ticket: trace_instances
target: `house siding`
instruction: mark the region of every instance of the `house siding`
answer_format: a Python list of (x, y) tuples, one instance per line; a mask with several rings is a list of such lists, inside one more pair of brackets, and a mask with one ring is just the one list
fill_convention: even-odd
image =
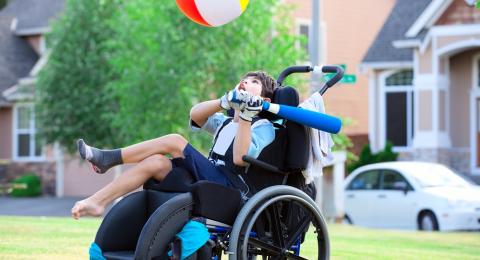
[(0, 108), (0, 160), (11, 160), (12, 156), (12, 110), (9, 106), (8, 108)]
[(432, 49), (430, 44), (422, 55), (422, 53), (420, 53), (419, 60), (419, 73), (421, 74), (425, 74), (432, 73)]
[(464, 0), (454, 0), (441, 17), (437, 21), (435, 25), (466, 24), (476, 23), (480, 23), (480, 12), (475, 8), (471, 6), (466, 5)]
[(26, 37), (26, 39), (30, 45), (35, 51), (37, 54), (41, 55), (41, 46), (40, 48), (42, 36), (40, 35), (36, 35), (38, 36), (32, 36)]
[(428, 90), (423, 90), (418, 92), (419, 94), (419, 100), (421, 100), (419, 110), (419, 130), (424, 131), (431, 131), (433, 123), (432, 122), (432, 91)]
[(451, 36), (441, 36), (437, 37), (437, 48), (440, 49), (451, 44), (457, 43), (458, 42), (470, 40), (475, 39), (480, 39), (480, 34), (473, 34), (475, 35), (471, 35)]
[(64, 193), (63, 195), (67, 197), (78, 197), (89, 196), (91, 195), (105, 186), (113, 180), (115, 176), (113, 169), (108, 171), (106, 174), (98, 174), (94, 173), (91, 167), (88, 163), (79, 160), (77, 155), (69, 155), (65, 154), (64, 169)]

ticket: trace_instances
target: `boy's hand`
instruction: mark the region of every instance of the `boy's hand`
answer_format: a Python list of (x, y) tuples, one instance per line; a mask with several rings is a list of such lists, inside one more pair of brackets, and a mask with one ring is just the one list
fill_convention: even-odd
[(246, 106), (245, 102), (246, 102), (251, 98), (251, 94), (243, 90), (242, 90), (235, 89), (228, 92), (223, 96), (220, 99), (220, 105), (223, 109), (228, 110), (230, 109), (241, 110)]
[(240, 117), (243, 120), (251, 122), (253, 118), (254, 117), (258, 115), (258, 113), (262, 111), (263, 103), (263, 99), (259, 96), (252, 96), (246, 103), (245, 109), (241, 110)]

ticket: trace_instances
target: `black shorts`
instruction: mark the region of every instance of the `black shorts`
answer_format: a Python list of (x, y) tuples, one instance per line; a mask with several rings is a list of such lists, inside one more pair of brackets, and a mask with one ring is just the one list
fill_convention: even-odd
[(203, 155), (199, 152), (192, 146), (188, 143), (183, 152), (185, 158), (176, 158), (172, 160), (172, 167), (183, 167), (187, 170), (198, 180), (205, 180), (229, 187), (234, 187), (229, 180), (222, 171)]

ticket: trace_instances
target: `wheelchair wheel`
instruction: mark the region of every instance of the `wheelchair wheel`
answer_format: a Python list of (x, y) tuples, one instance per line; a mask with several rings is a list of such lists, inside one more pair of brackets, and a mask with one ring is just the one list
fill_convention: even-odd
[(185, 193), (172, 198), (161, 206), (152, 214), (142, 230), (137, 245), (135, 259), (168, 259), (166, 254), (168, 245), (175, 235), (182, 229), (185, 224), (191, 217), (194, 202), (190, 193)]
[[(263, 259), (329, 259), (329, 242), (327, 229), (323, 216), (313, 200), (301, 191), (292, 187), (282, 185), (268, 188), (260, 192), (250, 199), (242, 209), (236, 220), (231, 233), (229, 248), (230, 259), (254, 259), (259, 255)], [(305, 233), (309, 227), (313, 227), (313, 231)], [(263, 228), (258, 228), (260, 221), (262, 224)]]

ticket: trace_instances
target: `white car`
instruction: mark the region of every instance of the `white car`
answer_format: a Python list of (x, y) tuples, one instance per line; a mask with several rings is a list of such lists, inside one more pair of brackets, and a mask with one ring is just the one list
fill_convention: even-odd
[(345, 220), (351, 224), (368, 227), (383, 228), (432, 230), (480, 230), (480, 191), (479, 186), (469, 183), (441, 164), (415, 162), (389, 162), (368, 165), (358, 168), (345, 179)]

